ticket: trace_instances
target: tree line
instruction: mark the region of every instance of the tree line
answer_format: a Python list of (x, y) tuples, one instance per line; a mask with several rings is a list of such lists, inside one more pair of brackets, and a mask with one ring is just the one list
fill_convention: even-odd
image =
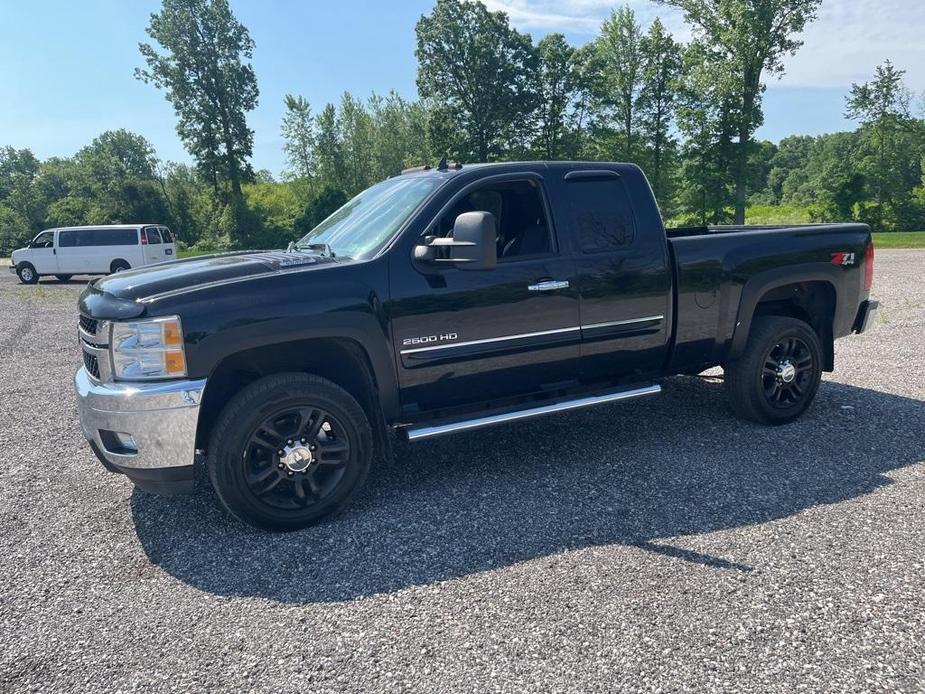
[(666, 220), (675, 224), (859, 220), (882, 230), (925, 229), (925, 120), (916, 116), (903, 71), (888, 61), (876, 67), (870, 82), (852, 85), (844, 113), (859, 122), (857, 130), (818, 136), (795, 135), (775, 144), (753, 137), (763, 122), (762, 98), (767, 80), (783, 73), (785, 58), (801, 48), (800, 33), (815, 17), (821, 0), (656, 0), (681, 9), (692, 30), (689, 43), (678, 42), (658, 18), (644, 28), (629, 5), (615, 8), (590, 43), (575, 47), (557, 32), (535, 41), (511, 26), (507, 16), (476, 1), (441, 0), (416, 24), (417, 98), (407, 99), (394, 92), (362, 98), (345, 92), (339, 101), (315, 111), (306, 95), (287, 94), (281, 128), (287, 165), (280, 179), (251, 167), (253, 133), (246, 120), (260, 95), (251, 61), (255, 45), (246, 28), (234, 16), (227, 0), (164, 0), (161, 11), (151, 16), (136, 77), (162, 90), (175, 109), (178, 133), (193, 161), (191, 165), (161, 162), (145, 137), (125, 130), (106, 131), (72, 157), (39, 161), (28, 149), (0, 148), (0, 254), (5, 254), (48, 226), (143, 221), (168, 222), (182, 243), (202, 250), (280, 246), (303, 234), (358, 191), (409, 166), (435, 162), (443, 156), (462, 162), (532, 159), (579, 159), (638, 162), (646, 171)]

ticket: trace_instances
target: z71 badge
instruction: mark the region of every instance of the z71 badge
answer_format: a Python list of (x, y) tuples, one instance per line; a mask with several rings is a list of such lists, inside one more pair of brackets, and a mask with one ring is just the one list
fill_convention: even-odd
[(836, 265), (847, 266), (854, 265), (856, 262), (855, 252), (836, 252), (832, 253), (831, 260), (832, 264)]
[(408, 338), (403, 339), (402, 346), (412, 346), (429, 344), (450, 341), (454, 341), (459, 338), (456, 332), (442, 334)]

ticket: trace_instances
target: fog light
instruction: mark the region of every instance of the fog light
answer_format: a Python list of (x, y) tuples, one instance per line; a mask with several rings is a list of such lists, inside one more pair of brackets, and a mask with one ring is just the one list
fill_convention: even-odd
[(115, 438), (121, 448), (134, 452), (138, 451), (137, 445), (134, 439), (130, 434), (122, 432), (114, 432)]
[(99, 430), (99, 436), (105, 450), (108, 452), (120, 455), (136, 455), (138, 452), (138, 447), (133, 437), (129, 433), (104, 430)]

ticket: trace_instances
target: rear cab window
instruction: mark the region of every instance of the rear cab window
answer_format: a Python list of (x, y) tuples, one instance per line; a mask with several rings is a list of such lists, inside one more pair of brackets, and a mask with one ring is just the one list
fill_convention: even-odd
[(170, 230), (166, 227), (159, 227), (161, 236), (164, 243), (174, 243), (174, 239)]

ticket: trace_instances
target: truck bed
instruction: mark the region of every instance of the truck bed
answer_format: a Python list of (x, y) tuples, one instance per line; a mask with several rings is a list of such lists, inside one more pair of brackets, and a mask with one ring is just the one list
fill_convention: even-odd
[(671, 238), (680, 238), (692, 236), (701, 236), (741, 232), (769, 231), (793, 229), (802, 229), (831, 226), (845, 226), (821, 223), (812, 224), (782, 225), (712, 225), (666, 228), (666, 237)]
[[(762, 286), (772, 282), (776, 273), (788, 273), (797, 267), (808, 275), (827, 276), (834, 292), (846, 300), (837, 302), (833, 330), (836, 337), (850, 333), (857, 308), (856, 298), (862, 294), (863, 272), (859, 272), (870, 237), (869, 226), (862, 224), (818, 224), (782, 226), (721, 226), (691, 227), (666, 230), (676, 289), (675, 324), (675, 344), (669, 372), (695, 372), (701, 367), (723, 363), (735, 353), (734, 341), (741, 319), (738, 313), (744, 310), (749, 314), (764, 292)], [(851, 264), (833, 264), (833, 259), (851, 254)]]

